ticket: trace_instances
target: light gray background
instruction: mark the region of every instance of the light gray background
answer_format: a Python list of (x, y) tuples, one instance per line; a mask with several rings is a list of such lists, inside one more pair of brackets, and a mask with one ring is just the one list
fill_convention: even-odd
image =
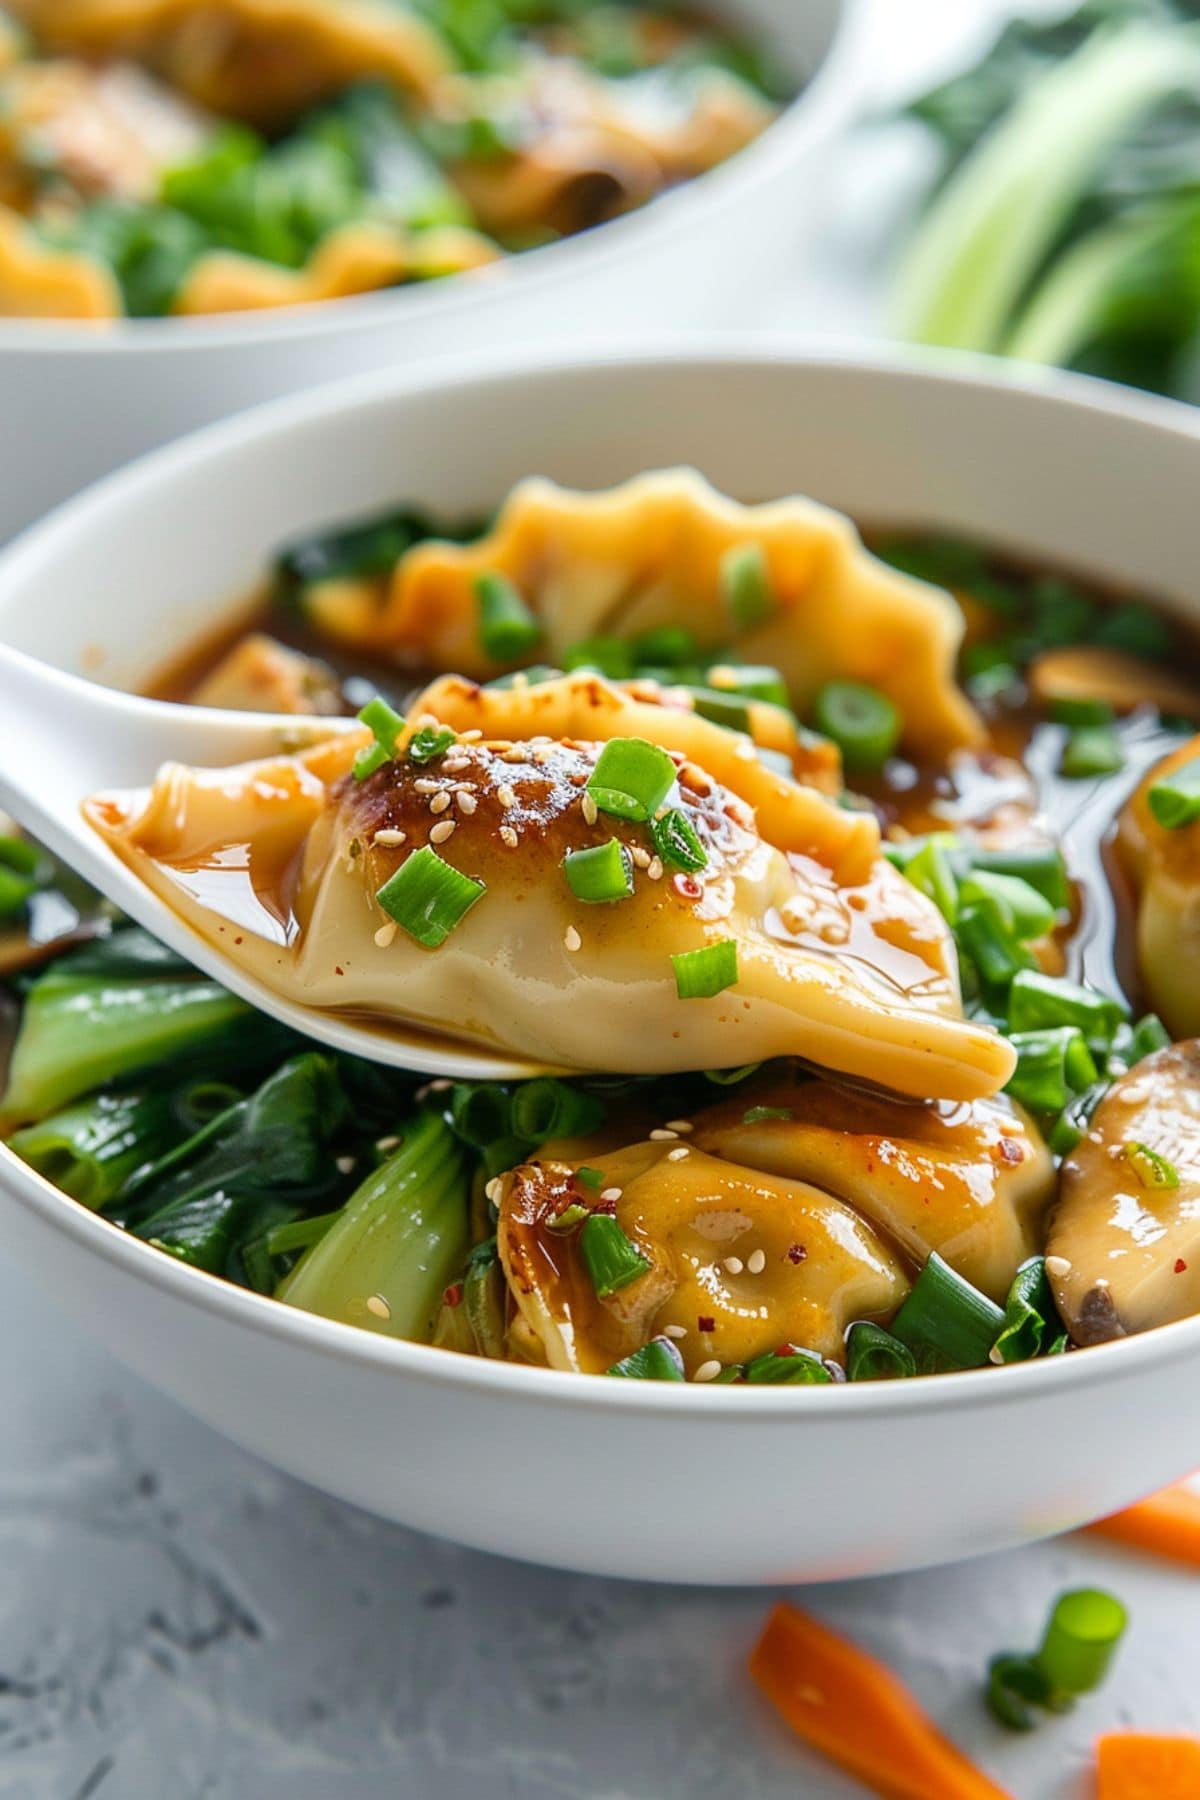
[[(278, 1476), (163, 1401), (75, 1332), (70, 1319), (0, 1259), (0, 1798), (26, 1800), (562, 1800), (851, 1800), (863, 1790), (827, 1770), (787, 1734), (750, 1689), (743, 1667), (771, 1595), (657, 1588), (565, 1576), (503, 1563), (382, 1524)], [(886, 1656), (947, 1726), (1021, 1800), (1085, 1800), (1090, 1738), (1113, 1724), (1200, 1730), (1200, 1610), (1196, 1576), (1075, 1538), (949, 1571), (809, 1591), (802, 1602)], [(848, 152), (828, 196), (825, 250), (778, 293), (746, 295), (745, 319), (815, 331), (878, 328), (874, 279), (888, 230), (923, 156), (903, 131)], [(1115, 1676), (1102, 1694), (1031, 1738), (1011, 1738), (989, 1723), (978, 1702), (979, 1675), (991, 1651), (1032, 1644), (1050, 1599), (1064, 1584), (1101, 1581), (1119, 1589), (1135, 1622)], [(880, 97), (892, 92), (1000, 10), (989, 0), (876, 0)], [(670, 1470), (632, 1470), (613, 1498), (632, 1514), (670, 1487)], [(880, 1469), (880, 1508), (905, 1504), (905, 1470)], [(752, 1494), (729, 1529), (754, 1530)], [(1181, 1394), (1180, 1421), (1196, 1417), (1193, 1397)], [(805, 1530), (805, 1497), (796, 1493), (797, 1532)]]

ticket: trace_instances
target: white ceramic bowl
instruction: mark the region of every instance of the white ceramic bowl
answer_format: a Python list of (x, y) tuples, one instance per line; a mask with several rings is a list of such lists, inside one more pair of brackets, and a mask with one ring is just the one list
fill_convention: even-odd
[[(1200, 1371), (1200, 1319), (1047, 1363), (887, 1385), (824, 1389), (684, 1388), (576, 1377), (456, 1357), (313, 1318), (186, 1268), (81, 1209), (0, 1149), (4, 1243), (74, 1318), (149, 1379), (235, 1439), (290, 1471), (385, 1516), (492, 1550), (594, 1572), (717, 1584), (852, 1576), (957, 1558), (1076, 1526), (1180, 1475), (1198, 1459), (1188, 1427)], [(866, 518), (935, 524), (1162, 592), (1195, 617), (1200, 414), (1077, 379), (1030, 375), (1026, 384), (986, 362), (807, 360), (786, 350), (709, 348), (438, 370), (309, 394), (213, 428), (101, 483), (0, 556), (0, 636), (64, 665), (132, 683), (255, 578), (271, 548), (298, 530), (405, 499), (470, 515), (533, 469), (581, 485), (608, 485), (643, 469), (687, 460), (744, 500), (808, 491)]]
[(773, 46), (784, 67), (805, 83), (797, 99), (755, 144), (716, 169), (629, 216), (558, 244), (505, 261), (487, 272), (324, 305), (204, 320), (142, 320), (101, 327), (0, 319), (0, 542), (88, 482), (160, 443), (253, 404), (345, 376), (426, 362), (431, 356), (575, 337), (584, 332), (718, 325), (742, 310), (787, 258), (798, 258), (807, 227), (815, 223), (819, 157), (855, 106), (866, 56), (863, 0), (722, 0), (721, 13)]

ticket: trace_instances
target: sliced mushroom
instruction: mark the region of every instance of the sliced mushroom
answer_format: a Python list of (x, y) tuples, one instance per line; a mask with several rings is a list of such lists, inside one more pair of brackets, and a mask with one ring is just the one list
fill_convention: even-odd
[(499, 1251), (521, 1322), (513, 1341), (535, 1347), (552, 1367), (598, 1373), (663, 1331), (675, 1339), (689, 1374), (710, 1360), (739, 1364), (786, 1342), (840, 1360), (845, 1329), (854, 1319), (888, 1320), (897, 1309), (910, 1285), (898, 1260), (863, 1220), (842, 1202), (808, 1184), (746, 1170), (691, 1149), (681, 1158), (665, 1143), (651, 1142), (604, 1157), (603, 1176), (617, 1222), (650, 1266), (645, 1273), (606, 1300), (598, 1299), (579, 1250), (579, 1229), (555, 1229), (568, 1206), (589, 1202), (571, 1164), (528, 1163), (505, 1177), (498, 1227)]
[(1135, 891), (1137, 910), (1136, 938), (1140, 976), (1153, 1005), (1175, 1035), (1200, 1034), (1200, 821), (1172, 829), (1158, 823), (1149, 807), (1149, 791), (1166, 776), (1200, 757), (1200, 737), (1195, 737), (1163, 760), (1146, 776), (1120, 815), (1117, 837), (1117, 852)]
[(1045, 1262), (1059, 1310), (1073, 1339), (1083, 1346), (1131, 1334), (1200, 1312), (1200, 1041), (1193, 1039), (1164, 1049), (1147, 1058), (1116, 1083), (1094, 1114), (1089, 1132), (1062, 1166), (1059, 1202), (1052, 1216)]
[(831, 1082), (787, 1077), (743, 1084), (731, 1100), (697, 1115), (690, 1143), (738, 1164), (813, 1183), (837, 1195), (920, 1264), (935, 1250), (991, 1298), (1001, 1301), (1020, 1263), (1038, 1249), (1041, 1219), (1054, 1190), (1054, 1162), (1029, 1118), (1003, 1095), (969, 1104), (915, 1104), (854, 1090)]
[(1127, 713), (1139, 706), (1152, 705), (1165, 714), (1200, 720), (1200, 690), (1194, 681), (1168, 668), (1121, 651), (1095, 645), (1061, 647), (1043, 652), (1032, 664), (1028, 675), (1031, 692), (1040, 702), (1097, 700), (1108, 703), (1117, 713)]

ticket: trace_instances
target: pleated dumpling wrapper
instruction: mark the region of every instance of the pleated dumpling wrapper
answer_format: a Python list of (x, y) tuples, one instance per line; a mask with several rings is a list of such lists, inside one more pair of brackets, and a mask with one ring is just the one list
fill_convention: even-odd
[[(765, 770), (751, 744), (691, 714), (660, 709), (665, 748), (622, 727), (649, 711), (597, 676), (577, 675), (542, 684), (572, 728), (540, 733), (527, 688), (460, 692), (453, 721), (441, 725), (431, 689), (387, 749), (353, 733), (291, 757), (219, 772), (165, 766), (149, 794), (95, 796), (86, 814), (124, 859), (199, 930), (288, 999), (317, 1008), (351, 1009), (568, 1070), (650, 1072), (726, 1066), (789, 1054), (913, 1096), (969, 1099), (999, 1090), (1013, 1070), (1013, 1050), (992, 1029), (963, 1020), (953, 942), (937, 910), (879, 855), (874, 817), (841, 809), (816, 790)], [(356, 779), (351, 769), (357, 750), (377, 767)]]
[[(539, 660), (554, 665), (579, 641), (604, 633), (628, 638), (667, 625), (687, 626), (704, 652), (734, 650), (741, 659), (778, 668), (802, 717), (825, 682), (842, 678), (873, 686), (892, 698), (904, 717), (903, 745), (912, 755), (933, 757), (982, 740), (981, 722), (954, 680), (954, 664), (963, 629), (959, 608), (945, 591), (891, 568), (867, 551), (850, 519), (809, 499), (794, 497), (749, 507), (722, 496), (692, 469), (648, 473), (606, 492), (580, 493), (535, 477), (514, 488), (489, 533), (469, 543), (424, 540), (401, 556), (382, 602), (374, 583), (338, 583), (310, 595), (307, 609), (317, 627), (355, 648), (388, 655), (409, 666), (449, 670), (486, 679), (502, 671), (483, 646), (476, 584), (481, 575), (498, 574), (513, 584), (542, 627)], [(748, 557), (758, 564), (758, 592), (739, 602), (733, 590)]]

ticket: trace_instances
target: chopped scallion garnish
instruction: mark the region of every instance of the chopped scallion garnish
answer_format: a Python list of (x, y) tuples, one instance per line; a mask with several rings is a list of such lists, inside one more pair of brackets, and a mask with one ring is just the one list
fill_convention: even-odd
[(791, 705), (789, 690), (779, 670), (772, 666), (720, 663), (709, 667), (705, 674), (707, 689), (738, 694), (747, 699), (755, 700), (789, 709)]
[(872, 687), (848, 681), (834, 681), (825, 685), (815, 697), (813, 715), (816, 728), (839, 746), (847, 771), (864, 774), (879, 771), (895, 751), (903, 731), (903, 716), (890, 698)]
[(1056, 909), (1039, 890), (1020, 877), (976, 868), (963, 880), (959, 889), (960, 902), (964, 907), (989, 900), (997, 907), (1013, 935), (1020, 942), (1027, 942), (1042, 936), (1053, 928), (1057, 915)]
[(777, 608), (767, 555), (760, 544), (746, 543), (731, 548), (723, 554), (720, 565), (720, 582), (722, 597), (731, 622), (737, 633), (746, 632), (770, 618)]
[(673, 808), (651, 822), (651, 835), (655, 849), (663, 862), (691, 873), (707, 867), (708, 855), (689, 819), (681, 809)]
[(478, 611), (480, 644), (491, 661), (502, 663), (517, 662), (531, 655), (543, 637), (542, 625), (512, 582), (499, 573), (490, 571), (478, 575), (474, 584)]
[(635, 665), (639, 668), (658, 665), (668, 668), (679, 668), (696, 663), (699, 653), (697, 641), (690, 628), (678, 625), (667, 625), (644, 632), (634, 639), (631, 647)]
[(614, 1217), (603, 1213), (593, 1213), (582, 1226), (578, 1240), (579, 1251), (597, 1297), (605, 1300), (648, 1272), (651, 1266)]
[(1200, 819), (1200, 756), (1184, 764), (1153, 784), (1147, 793), (1147, 803), (1152, 816), (1158, 824), (1169, 830), (1181, 829)]
[(428, 948), (439, 947), (486, 891), (485, 884), (462, 873), (441, 859), (432, 848), (425, 846), (411, 853), (375, 896), (379, 904), (414, 940)]
[(754, 1124), (762, 1122), (784, 1120), (791, 1120), (794, 1116), (793, 1109), (785, 1107), (775, 1107), (763, 1105), (757, 1105), (746, 1110), (743, 1115), (743, 1124)]
[(1035, 1032), (1062, 1026), (1075, 1026), (1092, 1042), (1110, 1043), (1127, 1014), (1123, 1002), (1066, 979), (1046, 975), (1037, 970), (1023, 970), (1014, 977), (1009, 993), (1008, 1022), (1011, 1030)]
[(1083, 1034), (1074, 1026), (1048, 1030), (1010, 1032), (1010, 1040), (1018, 1054), (1017, 1068), (1004, 1091), (1034, 1113), (1059, 1113), (1074, 1095), (1092, 1086), (1098, 1080), (1098, 1071)]
[(846, 1341), (847, 1377), (851, 1382), (914, 1377), (917, 1372), (916, 1361), (909, 1347), (885, 1329), (871, 1322), (859, 1321), (850, 1326)]
[(1104, 1681), (1128, 1622), (1127, 1610), (1113, 1594), (1097, 1589), (1080, 1589), (1063, 1593), (1055, 1603), (1037, 1658), (1054, 1696), (1073, 1697), (1093, 1691)]
[(563, 659), (566, 670), (589, 669), (594, 670), (613, 680), (630, 679), (634, 673), (634, 659), (631, 646), (626, 640), (613, 636), (596, 636), (580, 640), (568, 649)]
[(611, 1376), (647, 1380), (682, 1381), (686, 1379), (682, 1356), (672, 1341), (664, 1337), (657, 1337), (609, 1368), (607, 1374)]
[(520, 1084), (513, 1092), (510, 1111), (510, 1129), (514, 1135), (538, 1146), (550, 1139), (581, 1135), (594, 1130), (605, 1121), (606, 1109), (602, 1101), (578, 1087), (553, 1077), (542, 1077)]
[(785, 1351), (769, 1351), (751, 1360), (744, 1367), (744, 1380), (750, 1384), (773, 1385), (807, 1385), (832, 1383), (833, 1377), (821, 1358), (811, 1351), (790, 1347)]
[(728, 730), (747, 735), (751, 734), (751, 716), (747, 699), (738, 693), (694, 686), (689, 689), (692, 697), (694, 709), (697, 715)]
[(632, 857), (628, 849), (615, 838), (603, 844), (568, 853), (562, 861), (563, 872), (573, 895), (579, 900), (589, 904), (610, 903), (629, 899), (634, 894), (634, 878)]
[(991, 1350), (1004, 1326), (1004, 1314), (992, 1301), (946, 1263), (937, 1253), (931, 1254), (891, 1325), (892, 1333), (911, 1350), (922, 1374), (979, 1367), (989, 1363)]
[(576, 1179), (581, 1185), (598, 1191), (604, 1187), (605, 1179), (603, 1171), (595, 1167), (587, 1165), (582, 1165), (576, 1169)]
[(1125, 756), (1119, 736), (1111, 726), (1081, 726), (1072, 730), (1063, 749), (1060, 764), (1060, 774), (1070, 779), (1086, 779), (1099, 778), (1119, 772), (1125, 765)]
[(695, 951), (674, 954), (671, 959), (676, 978), (677, 994), (680, 999), (712, 998), (734, 985), (738, 982), (738, 958), (736, 940), (728, 939)]
[(1021, 1266), (1010, 1285), (1004, 1308), (1004, 1323), (991, 1353), (991, 1360), (998, 1364), (1014, 1363), (1035, 1357), (1063, 1334), (1045, 1269), (1044, 1258), (1034, 1257)]
[(403, 729), (405, 720), (378, 694), (359, 711), (358, 719), (374, 733), (375, 743), (360, 750), (355, 757), (352, 772), (355, 779), (364, 781), (394, 756), (397, 737)]
[(603, 746), (586, 788), (599, 810), (612, 816), (640, 823), (648, 822), (668, 794), (676, 778), (675, 764), (666, 751), (644, 740), (636, 738), (617, 738), (609, 741)]
[(406, 755), (409, 760), (419, 765), (425, 765), (443, 756), (457, 740), (457, 733), (449, 727), (422, 726), (410, 739), (406, 748)]
[(1178, 1188), (1180, 1181), (1178, 1170), (1169, 1160), (1142, 1142), (1127, 1142), (1123, 1147), (1124, 1156), (1133, 1169), (1141, 1186), (1153, 1190), (1166, 1190)]

